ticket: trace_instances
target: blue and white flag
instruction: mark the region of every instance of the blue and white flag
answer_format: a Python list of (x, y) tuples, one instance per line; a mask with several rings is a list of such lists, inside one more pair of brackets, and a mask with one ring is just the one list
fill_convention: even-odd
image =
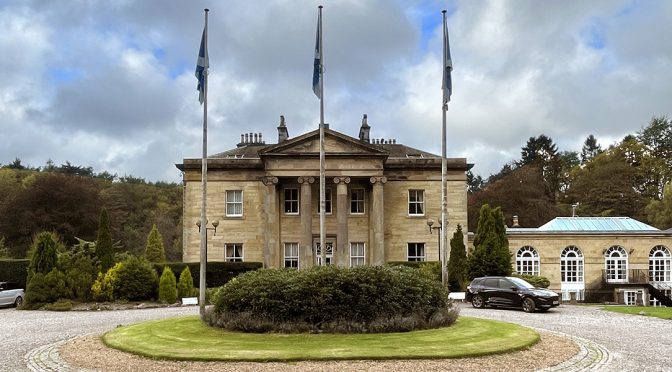
[(209, 67), (209, 61), (206, 38), (207, 36), (205, 27), (202, 36), (195, 74), (195, 75), (198, 80), (197, 90), (199, 91), (199, 102), (203, 104), (205, 97), (205, 76)]
[(451, 55), (450, 56), (449, 38), (447, 26), (444, 12), (444, 41), (443, 82), (442, 87), (444, 91), (444, 104), (449, 103), (452, 93), (452, 78), (451, 74), (453, 69)]
[(320, 40), (321, 38), (321, 17), (318, 17), (318, 23), (316, 35), (315, 52), (314, 64), (313, 79), (313, 90), (316, 96), (321, 100), (322, 96), (320, 81), (322, 77), (322, 61)]

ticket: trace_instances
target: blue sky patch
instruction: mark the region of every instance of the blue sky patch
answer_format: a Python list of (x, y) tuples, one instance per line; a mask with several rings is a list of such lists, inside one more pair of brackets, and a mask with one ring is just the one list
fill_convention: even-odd
[(79, 79), (83, 75), (83, 71), (78, 69), (68, 68), (50, 68), (47, 73), (50, 81), (54, 84), (62, 84), (70, 82)]

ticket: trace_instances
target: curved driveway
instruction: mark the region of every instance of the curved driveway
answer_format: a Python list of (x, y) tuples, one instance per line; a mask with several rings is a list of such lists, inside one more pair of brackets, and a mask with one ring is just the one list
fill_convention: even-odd
[(608, 371), (672, 371), (672, 321), (649, 317), (621, 314), (604, 311), (594, 306), (580, 306), (564, 305), (544, 313), (537, 313), (529, 314), (520, 310), (482, 309), (473, 309), (470, 304), (461, 304), (461, 315), (487, 318), (515, 323), (530, 327), (558, 332), (590, 340), (607, 348), (611, 355), (611, 359), (607, 365), (603, 365), (600, 369)]
[[(462, 304), (461, 315), (495, 319), (566, 334), (586, 339), (604, 346), (611, 352), (611, 358), (608, 364), (600, 366), (603, 370), (614, 371), (672, 371), (672, 321), (653, 318), (618, 314), (603, 311), (596, 307), (564, 305), (545, 313), (528, 314), (518, 310), (474, 309), (469, 304)], [(185, 315), (198, 315), (198, 307), (185, 307), (183, 308), (164, 308), (139, 310), (68, 312), (22, 311), (12, 309), (0, 309), (0, 370), (22, 371), (27, 369), (24, 357), (28, 352), (40, 346), (53, 343), (89, 333), (100, 333), (118, 326), (146, 320)]]
[(24, 357), (28, 352), (40, 346), (53, 343), (89, 333), (101, 333), (121, 325), (125, 325), (142, 321), (184, 315), (198, 315), (198, 306), (182, 307), (109, 311), (77, 311), (59, 312), (37, 311), (21, 311), (11, 308), (0, 309), (0, 371), (28, 371)]

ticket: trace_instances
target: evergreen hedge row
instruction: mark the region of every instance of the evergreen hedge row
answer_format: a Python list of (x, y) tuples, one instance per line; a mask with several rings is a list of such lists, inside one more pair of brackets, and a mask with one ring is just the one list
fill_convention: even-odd
[[(243, 273), (256, 270), (262, 268), (263, 264), (259, 262), (208, 262), (206, 266), (206, 287), (210, 288), (219, 287), (224, 285), (237, 276)], [(158, 276), (162, 274), (164, 266), (170, 267), (176, 278), (180, 276), (185, 267), (189, 267), (193, 280), (194, 286), (198, 287), (200, 275), (200, 262), (189, 263), (177, 262), (170, 262), (168, 263), (153, 263), (154, 268)]]
[(26, 288), (27, 281), (28, 267), (30, 263), (30, 259), (0, 259), (0, 281), (13, 282), (18, 284), (22, 288)]

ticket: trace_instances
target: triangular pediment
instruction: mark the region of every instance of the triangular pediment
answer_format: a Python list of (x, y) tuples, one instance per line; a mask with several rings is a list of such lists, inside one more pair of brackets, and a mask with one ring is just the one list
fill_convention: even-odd
[[(349, 155), (388, 156), (387, 152), (375, 146), (357, 139), (329, 129), (324, 129), (325, 145), (325, 153), (332, 155), (337, 154)], [(303, 154), (319, 154), (320, 150), (319, 146), (320, 142), (319, 130), (316, 130), (303, 135), (266, 148), (259, 153), (260, 156)]]

